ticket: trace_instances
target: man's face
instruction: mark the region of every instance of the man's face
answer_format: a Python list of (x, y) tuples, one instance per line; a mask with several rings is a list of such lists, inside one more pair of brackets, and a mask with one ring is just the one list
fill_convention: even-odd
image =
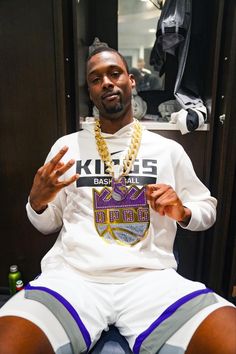
[(137, 63), (138, 70), (139, 68), (140, 70), (144, 68), (145, 67), (145, 63), (144, 60), (139, 60)]
[(101, 116), (109, 119), (121, 117), (131, 106), (132, 88), (136, 85), (132, 75), (128, 74), (124, 63), (119, 55), (115, 52), (103, 51), (103, 52), (96, 54), (88, 61), (87, 68), (87, 79), (90, 97), (93, 102), (98, 109)]

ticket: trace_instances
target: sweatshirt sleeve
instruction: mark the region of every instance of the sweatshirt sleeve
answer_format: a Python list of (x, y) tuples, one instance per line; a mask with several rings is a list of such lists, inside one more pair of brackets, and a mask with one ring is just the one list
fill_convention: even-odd
[[(43, 213), (39, 214), (35, 212), (32, 208), (28, 198), (28, 202), (26, 208), (27, 215), (30, 221), (35, 228), (39, 231), (44, 234), (50, 234), (59, 231), (62, 226), (63, 222), (63, 207), (66, 201), (66, 194), (64, 189), (59, 192), (54, 200), (48, 204), (48, 206)], [(63, 145), (57, 142), (53, 146), (46, 159), (45, 163), (47, 163), (60, 149)]]
[(62, 215), (63, 211), (61, 205), (60, 199), (63, 198), (63, 192), (65, 191), (60, 191), (58, 196), (55, 198), (53, 202), (49, 203), (47, 208), (43, 213), (39, 214), (34, 211), (31, 206), (29, 202), (29, 200), (26, 206), (27, 215), (30, 221), (35, 228), (42, 233), (46, 235), (46, 234), (50, 234), (59, 231), (62, 226)]
[(216, 217), (216, 211), (217, 201), (210, 193), (208, 189), (199, 179), (196, 175), (191, 161), (190, 159), (183, 149), (182, 150), (181, 158), (178, 161), (176, 168), (176, 191), (184, 206), (190, 209), (192, 214), (190, 221), (187, 226), (184, 227), (183, 224), (179, 223), (181, 227), (193, 231), (201, 231), (205, 230), (209, 228), (215, 223)]

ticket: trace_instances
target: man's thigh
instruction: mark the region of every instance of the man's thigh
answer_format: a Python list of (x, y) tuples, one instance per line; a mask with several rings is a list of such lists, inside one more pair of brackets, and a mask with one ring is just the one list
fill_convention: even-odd
[(25, 289), (14, 296), (0, 309), (0, 316), (18, 316), (29, 320), (37, 325), (46, 335), (55, 351), (59, 353), (70, 353), (68, 349), (70, 345), (75, 352), (82, 352), (86, 351), (94, 345), (99, 338), (103, 330), (108, 328), (108, 324), (110, 313), (112, 309), (107, 291), (101, 291), (99, 284), (87, 282), (79, 277), (70, 274), (70, 272), (57, 271), (53, 271), (40, 276), (35, 280), (26, 285)]
[[(22, 290), (7, 301), (0, 310), (0, 316), (1, 318), (10, 316), (12, 319), (16, 317), (18, 320), (17, 324), (18, 330), (22, 327), (20, 320), (20, 319), (24, 319), (29, 321), (38, 327), (45, 334), (49, 341), (55, 353), (66, 353), (71, 354), (71, 351), (69, 339), (60, 323), (52, 313), (43, 305), (39, 302), (27, 299), (24, 296), (24, 290)], [(6, 321), (6, 326), (12, 326), (12, 324)]]
[[(182, 277), (172, 269), (167, 270), (150, 272), (124, 285), (122, 291), (118, 291), (117, 306), (122, 303), (121, 314), (116, 323), (122, 335), (126, 337), (134, 353), (155, 353), (165, 345), (182, 348), (186, 348), (191, 337), (198, 326), (204, 319), (207, 315), (219, 307), (231, 304), (215, 294), (202, 283), (190, 281)], [(165, 352), (159, 351), (164, 354)]]

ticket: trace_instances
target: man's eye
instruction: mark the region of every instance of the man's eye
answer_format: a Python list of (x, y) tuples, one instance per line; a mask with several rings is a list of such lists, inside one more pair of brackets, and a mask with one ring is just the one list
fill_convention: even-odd
[(96, 78), (91, 79), (91, 81), (94, 85), (95, 84), (99, 83), (100, 80), (99, 77), (94, 77)]
[(111, 76), (115, 78), (118, 78), (120, 75), (121, 74), (117, 71), (115, 71), (111, 73)]

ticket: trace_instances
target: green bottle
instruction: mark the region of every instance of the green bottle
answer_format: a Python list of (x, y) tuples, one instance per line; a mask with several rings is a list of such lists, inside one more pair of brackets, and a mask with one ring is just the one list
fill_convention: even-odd
[(8, 277), (9, 281), (9, 285), (10, 295), (14, 295), (17, 292), (16, 287), (16, 282), (21, 279), (21, 274), (18, 269), (18, 266), (16, 265), (11, 265), (10, 268), (10, 272)]

